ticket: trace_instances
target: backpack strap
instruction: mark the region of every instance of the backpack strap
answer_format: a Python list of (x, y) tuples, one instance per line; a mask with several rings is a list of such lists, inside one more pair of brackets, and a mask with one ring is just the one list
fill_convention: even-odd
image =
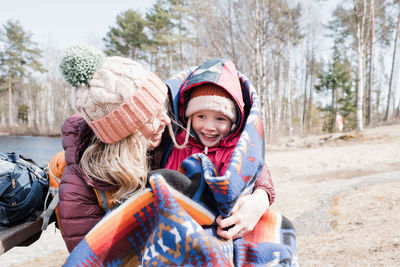
[[(58, 207), (59, 201), (59, 187), (64, 169), (66, 166), (65, 155), (65, 151), (59, 151), (51, 160), (47, 166), (45, 170), (46, 170), (49, 178), (49, 182), (50, 186), (44, 203), (45, 203), (44, 211), (42, 214), (43, 219), (42, 230), (46, 230), (48, 225), (50, 222), (53, 212), (54, 212), (62, 235), (62, 230), (60, 226)], [(114, 202), (112, 197), (115, 191), (104, 191), (93, 188), (97, 198), (99, 206), (106, 212), (113, 206)], [(53, 198), (49, 205), (46, 207), (50, 194)]]
[[(43, 219), (42, 230), (46, 230), (49, 223), (49, 221), (53, 213), (59, 202), (59, 195), (58, 188), (54, 190), (50, 190), (54, 188), (49, 188), (49, 191), (46, 197), (46, 199), (45, 204), (47, 201), (47, 199), (50, 193), (52, 194), (54, 198), (53, 199), (50, 203), (48, 207), (44, 209), (43, 215), (42, 213)], [(55, 195), (53, 194), (55, 191)], [(54, 192), (49, 192), (52, 191)]]
[[(51, 176), (51, 178), (55, 179), (58, 183), (59, 185), (61, 181), (53, 172), (55, 170), (53, 169), (48, 166), (48, 168), (46, 169), (48, 172), (49, 176)], [(64, 169), (63, 167), (62, 170)]]
[[(45, 207), (43, 214), (42, 213), (43, 219), (42, 230), (46, 230), (49, 223), (51, 217), (56, 208), (59, 203), (59, 195), (58, 188), (49, 188), (48, 194), (47, 194), (45, 202), (46, 204), (48, 198), (50, 194), (54, 196), (52, 200), (47, 208)], [(93, 188), (97, 198), (99, 204), (102, 209), (106, 212), (113, 206), (114, 202), (111, 196), (113, 192), (100, 190)], [(57, 220), (59, 219), (57, 215)]]
[[(63, 150), (54, 155), (53, 157), (46, 167), (45, 169), (48, 175), (49, 181), (50, 186), (44, 202), (44, 211), (42, 214), (43, 219), (42, 230), (46, 230), (51, 218), (54, 211), (56, 215), (57, 222), (59, 225), (58, 207), (59, 199), (59, 195), (58, 188), (61, 181), (62, 174), (66, 165), (65, 158), (65, 153)], [(48, 199), (51, 195), (53, 198), (47, 208), (46, 205), (48, 203)]]
[(105, 191), (94, 188), (93, 188), (95, 193), (98, 200), (98, 202), (102, 209), (106, 212), (109, 210), (110, 210), (114, 203), (112, 196), (114, 192), (115, 191)]
[[(42, 214), (43, 219), (42, 230), (46, 230), (49, 223), (51, 217), (57, 206), (59, 202), (59, 194), (58, 189), (59, 191), (58, 184), (59, 186), (61, 180), (58, 177), (53, 171), (57, 171), (57, 167), (59, 168), (53, 160), (48, 164), (46, 169), (49, 176), (50, 184), (50, 186), (44, 202), (44, 211)], [(52, 195), (53, 198), (47, 208), (46, 204), (50, 195)], [(51, 179), (55, 179), (56, 183), (58, 183), (56, 187)], [(64, 170), (65, 164), (66, 163), (62, 164), (61, 165), (62, 171)]]

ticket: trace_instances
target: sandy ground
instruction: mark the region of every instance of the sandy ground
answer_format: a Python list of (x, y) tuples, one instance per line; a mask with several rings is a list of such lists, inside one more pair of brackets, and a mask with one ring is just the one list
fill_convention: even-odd
[(297, 244), (299, 255), (300, 266), (400, 266), (400, 124), (368, 129), (360, 135), (353, 133), (328, 135), (293, 141), (269, 147), (267, 153), (267, 160), (271, 169), (277, 193), (277, 200), (273, 206), (293, 222), (297, 232)]
[[(313, 136), (303, 139), (281, 140), (267, 147), (266, 160), (271, 170), (277, 193), (277, 198), (272, 208), (281, 212), (294, 223), (297, 233), (297, 244), (299, 255), (300, 266), (400, 266), (400, 124), (367, 129), (362, 134), (352, 133)], [(60, 266), (68, 254), (58, 231), (51, 225), (38, 241), (29, 247), (17, 247), (0, 256), (0, 266)]]

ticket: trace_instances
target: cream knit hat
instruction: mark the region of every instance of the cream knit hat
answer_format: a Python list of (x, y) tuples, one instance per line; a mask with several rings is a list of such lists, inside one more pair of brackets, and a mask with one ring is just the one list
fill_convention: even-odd
[(190, 98), (184, 115), (188, 118), (197, 112), (203, 110), (211, 110), (215, 111), (220, 112), (226, 116), (230, 119), (232, 123), (235, 123), (237, 118), (237, 113), (236, 108), (233, 101), (228, 93), (222, 88), (218, 86), (211, 83), (207, 83), (194, 87), (190, 93)]
[(122, 57), (109, 57), (105, 58), (93, 47), (80, 45), (72, 47), (67, 51), (60, 65), (60, 67), (66, 81), (75, 87), (72, 97), (73, 104), (77, 110), (84, 118), (93, 130), (97, 137), (105, 143), (114, 143), (123, 139), (142, 127), (147, 122), (163, 107), (167, 98), (168, 91), (166, 85), (153, 73), (144, 69), (139, 63)]

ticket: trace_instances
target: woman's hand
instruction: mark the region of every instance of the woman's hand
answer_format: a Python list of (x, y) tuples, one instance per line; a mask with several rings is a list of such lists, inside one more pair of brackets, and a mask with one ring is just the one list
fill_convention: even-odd
[[(256, 189), (252, 194), (244, 196), (240, 198), (232, 209), (231, 216), (224, 219), (219, 215), (216, 221), (218, 225), (217, 234), (221, 237), (228, 239), (233, 239), (241, 237), (244, 234), (248, 232), (253, 230), (255, 226), (258, 222), (262, 215), (266, 212), (269, 207), (269, 199), (267, 194), (264, 190), (260, 189)], [(229, 227), (229, 230), (224, 230), (222, 229)]]

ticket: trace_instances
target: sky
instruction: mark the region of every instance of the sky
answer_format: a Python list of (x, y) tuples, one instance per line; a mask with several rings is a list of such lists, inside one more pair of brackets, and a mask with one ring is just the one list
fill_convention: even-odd
[(2, 0), (0, 8), (0, 23), (1, 27), (8, 19), (18, 20), (22, 25), (25, 30), (33, 34), (32, 39), (41, 46), (53, 45), (55, 48), (64, 49), (72, 45), (79, 43), (89, 43), (100, 48), (105, 44), (102, 40), (111, 27), (116, 25), (116, 16), (131, 8), (144, 14), (152, 5), (156, 1), (152, 0)]
[[(156, 0), (1, 0), (2, 4), (0, 8), (0, 27), (9, 19), (17, 20), (22, 24), (23, 28), (33, 34), (33, 40), (38, 43), (41, 47), (46, 47), (50, 45), (56, 48), (64, 49), (77, 43), (89, 43), (99, 48), (103, 48), (104, 44), (103, 39), (111, 26), (116, 26), (116, 16), (131, 8), (144, 14)], [(330, 16), (326, 16), (334, 3), (336, 4), (338, 0), (318, 0), (318, 15), (310, 14), (310, 11), (304, 10), (306, 17), (319, 20), (325, 24)], [(315, 1), (306, 0), (302, 3), (306, 5), (315, 5)], [(324, 50), (330, 49), (325, 46)], [(321, 17), (321, 13), (326, 14)]]

